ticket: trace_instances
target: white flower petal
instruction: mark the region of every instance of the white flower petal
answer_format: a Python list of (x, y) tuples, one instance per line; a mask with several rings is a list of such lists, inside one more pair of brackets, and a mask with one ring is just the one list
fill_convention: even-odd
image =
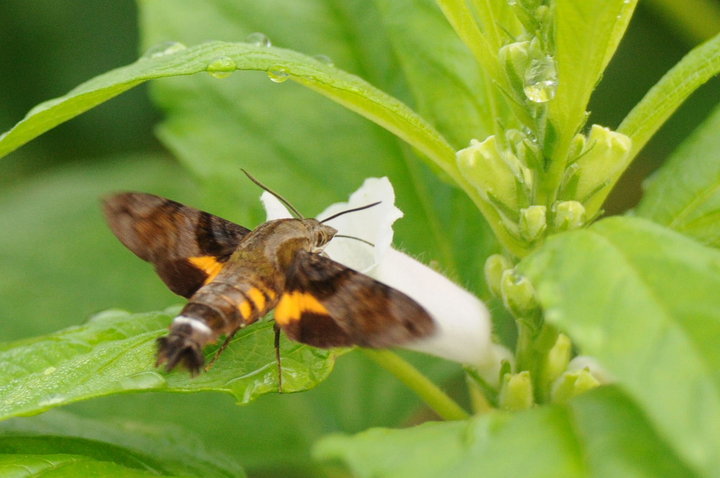
[(267, 221), (278, 219), (290, 218), (294, 217), (292, 215), (285, 205), (273, 195), (265, 190), (260, 198), (265, 208), (266, 212)]
[(486, 381), (497, 385), (501, 360), (512, 360), (509, 350), (492, 342), (490, 315), (484, 304), (479, 299), (444, 276), (407, 255), (392, 248), (385, 255), (382, 262), (369, 274), (378, 280), (410, 296), (426, 309), (436, 322), (438, 329), (435, 335), (401, 346), (405, 348), (415, 350), (476, 367)]
[(338, 230), (340, 234), (353, 236), (372, 243), (374, 247), (356, 240), (341, 237), (333, 239), (325, 248), (325, 252), (336, 261), (361, 272), (367, 272), (381, 261), (384, 253), (389, 249), (393, 238), (392, 224), (404, 214), (394, 204), (395, 198), (392, 186), (386, 177), (380, 178), (368, 178), (358, 190), (352, 194), (348, 202), (344, 203), (335, 203), (317, 216), (321, 220), (343, 211), (368, 205), (380, 201), (380, 204), (361, 211), (351, 212), (338, 217), (326, 223)]

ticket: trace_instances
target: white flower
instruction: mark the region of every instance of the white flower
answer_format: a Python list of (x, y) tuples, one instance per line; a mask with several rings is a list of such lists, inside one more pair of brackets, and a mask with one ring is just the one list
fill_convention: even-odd
[[(476, 367), (485, 380), (497, 385), (500, 363), (502, 359), (511, 360), (511, 354), (507, 349), (492, 342), (491, 337), (491, 324), (488, 310), (479, 299), (429, 267), (401, 252), (391, 248), (393, 235), (392, 224), (404, 214), (394, 205), (395, 196), (392, 186), (387, 178), (367, 178), (359, 190), (353, 193), (347, 203), (335, 203), (317, 216), (320, 220), (342, 211), (381, 201), (377, 206), (340, 216), (327, 223), (338, 230), (338, 234), (353, 236), (370, 242), (374, 247), (359, 241), (336, 237), (325, 248), (325, 253), (335, 261), (366, 274), (408, 295), (425, 308), (436, 322), (437, 330), (432, 336), (403, 345), (407, 349), (415, 350)], [(292, 217), (283, 204), (266, 191), (261, 197), (267, 212), (268, 220)]]

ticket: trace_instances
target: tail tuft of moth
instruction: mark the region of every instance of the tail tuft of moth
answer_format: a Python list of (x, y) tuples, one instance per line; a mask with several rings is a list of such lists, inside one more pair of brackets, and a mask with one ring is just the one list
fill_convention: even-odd
[(160, 366), (164, 364), (167, 371), (171, 371), (179, 365), (188, 370), (194, 376), (200, 372), (204, 364), (203, 348), (207, 340), (205, 336), (196, 332), (198, 331), (187, 323), (178, 324), (174, 323), (168, 336), (158, 338), (156, 343), (158, 348), (156, 366)]
[(158, 349), (156, 367), (165, 364), (165, 369), (169, 372), (179, 365), (187, 369), (194, 376), (200, 372), (204, 363), (204, 357), (202, 353), (202, 348), (198, 343), (194, 342), (188, 337), (179, 336), (171, 334), (157, 340)]

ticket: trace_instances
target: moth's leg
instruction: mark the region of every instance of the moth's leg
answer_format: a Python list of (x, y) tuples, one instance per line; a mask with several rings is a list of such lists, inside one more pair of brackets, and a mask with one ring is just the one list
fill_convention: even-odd
[(206, 372), (210, 370), (221, 354), (227, 347), (236, 334), (242, 327), (241, 327), (234, 330), (234, 331), (227, 335), (221, 346), (218, 348), (210, 362), (205, 366), (204, 371)]
[(278, 392), (282, 394), (282, 368), (280, 350), (280, 328), (275, 321), (274, 324), (274, 341), (275, 355), (278, 368)]

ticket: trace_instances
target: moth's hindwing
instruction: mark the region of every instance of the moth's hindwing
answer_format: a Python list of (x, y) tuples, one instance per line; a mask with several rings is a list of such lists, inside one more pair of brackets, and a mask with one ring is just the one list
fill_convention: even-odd
[(103, 201), (104, 212), (111, 229), (121, 242), (140, 258), (153, 264), (160, 277), (173, 292), (189, 298), (203, 285), (215, 277), (246, 234), (251, 231), (243, 227), (203, 211), (183, 205), (171, 200), (150, 194), (129, 192), (110, 196)]
[(376, 348), (391, 347), (430, 335), (434, 330), (435, 326), (430, 316), (420, 305), (403, 293), (379, 282), (361, 273), (348, 268), (330, 259), (311, 252), (299, 251), (287, 277), (286, 288), (275, 310), (275, 321), (294, 340), (318, 347), (333, 347), (355, 345)]

